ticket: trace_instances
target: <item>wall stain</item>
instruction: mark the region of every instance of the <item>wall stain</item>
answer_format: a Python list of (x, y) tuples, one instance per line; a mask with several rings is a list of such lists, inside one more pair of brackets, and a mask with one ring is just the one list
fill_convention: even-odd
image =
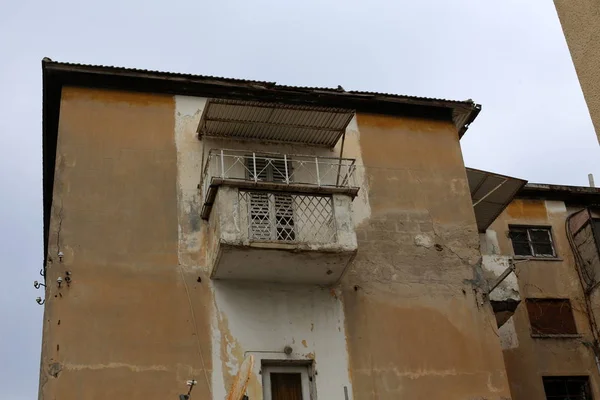
[(55, 362), (56, 363), (51, 363), (48, 367), (48, 375), (49, 375), (55, 378), (58, 378), (63, 368), (62, 364)]

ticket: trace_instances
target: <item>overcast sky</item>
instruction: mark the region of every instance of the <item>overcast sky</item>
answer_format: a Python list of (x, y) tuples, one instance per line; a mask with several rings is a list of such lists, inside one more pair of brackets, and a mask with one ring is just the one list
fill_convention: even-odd
[(600, 151), (552, 1), (548, 0), (369, 0), (293, 0), (148, 1), (106, 0), (95, 2), (55, 0), (50, 1), (0, 0), (0, 131), (3, 154), (0, 158), (0, 244), (2, 288), (0, 292), (0, 400), (29, 400), (37, 397), (42, 310), (33, 300), (44, 293), (31, 287), (42, 266), (41, 129), (41, 59), (46, 56), (56, 61), (79, 62), (272, 81), (290, 85), (343, 87), (348, 90), (363, 90), (463, 100), (470, 98), (483, 105), (483, 110), (462, 141), (466, 165), (523, 178), (533, 182), (586, 185), (588, 172), (595, 173), (600, 182)]

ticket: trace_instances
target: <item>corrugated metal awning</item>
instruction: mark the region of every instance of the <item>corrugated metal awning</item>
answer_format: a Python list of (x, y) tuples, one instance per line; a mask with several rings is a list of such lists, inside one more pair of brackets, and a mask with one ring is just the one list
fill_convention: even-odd
[(517, 193), (528, 182), (521, 179), (505, 176), (485, 171), (467, 168), (467, 176), (476, 217), (478, 231), (483, 232), (487, 229), (509, 204)]
[(198, 129), (199, 137), (205, 136), (213, 137), (295, 143), (331, 147), (336, 145), (355, 113), (351, 110), (331, 108), (303, 106), (274, 103), (220, 99), (210, 99), (206, 105)]

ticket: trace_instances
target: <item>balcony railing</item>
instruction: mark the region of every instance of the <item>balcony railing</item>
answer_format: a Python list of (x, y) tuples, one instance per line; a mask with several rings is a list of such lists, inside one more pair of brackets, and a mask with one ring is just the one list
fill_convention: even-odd
[(296, 191), (300, 188), (342, 189), (353, 190), (353, 195), (358, 191), (355, 180), (356, 165), (354, 159), (277, 153), (253, 152), (238, 150), (214, 149), (209, 152), (203, 173), (202, 194), (205, 205), (202, 217), (207, 218), (214, 195), (211, 189), (228, 181), (242, 183), (257, 186), (268, 184), (279, 186), (289, 186), (291, 191)]

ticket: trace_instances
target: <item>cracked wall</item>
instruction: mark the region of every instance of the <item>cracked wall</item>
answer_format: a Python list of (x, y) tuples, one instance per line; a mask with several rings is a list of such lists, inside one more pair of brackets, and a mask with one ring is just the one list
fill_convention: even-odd
[[(255, 365), (249, 381), (248, 394), (252, 400), (262, 400), (262, 379), (260, 372), (262, 360), (312, 361), (317, 375), (313, 381), (319, 398), (325, 399), (343, 397), (344, 386), (351, 391), (344, 321), (344, 309), (340, 293), (325, 287), (263, 283), (250, 283), (206, 280), (206, 286), (211, 292), (210, 306), (213, 311), (211, 320), (212, 362), (214, 368), (211, 378), (214, 399), (223, 399), (231, 385), (241, 363), (246, 355), (251, 354), (255, 356)], [(204, 275), (208, 276), (217, 248), (219, 235), (237, 238), (240, 227), (233, 222), (222, 227), (212, 214), (224, 211), (218, 207), (234, 205), (216, 202), (209, 221), (202, 221), (199, 229), (192, 229), (195, 210), (187, 205), (191, 202), (201, 203), (198, 189), (204, 164), (209, 150), (218, 148), (330, 156), (339, 156), (339, 147), (333, 150), (302, 146), (221, 140), (206, 137), (199, 141), (195, 132), (207, 100), (200, 98), (175, 95), (176, 107), (176, 140), (178, 152), (179, 234), (180, 262), (185, 266), (198, 269)], [(346, 142), (349, 149), (355, 148), (356, 129), (352, 129), (355, 123), (348, 130)], [(363, 214), (368, 212), (368, 204), (363, 194), (359, 209)], [(292, 354), (288, 356), (283, 353), (284, 346), (292, 346)], [(345, 155), (352, 158), (351, 149)]]
[[(512, 244), (508, 236), (509, 224), (551, 226), (557, 259), (549, 260), (516, 260), (516, 271), (518, 288), (522, 301), (517, 308), (514, 315), (500, 330), (503, 352), (513, 400), (545, 399), (542, 381), (542, 376), (589, 376), (594, 398), (600, 397), (598, 382), (598, 374), (592, 350), (585, 344), (592, 340), (580, 283), (575, 267), (572, 253), (566, 236), (565, 225), (566, 216), (577, 210), (568, 208), (563, 201), (545, 201), (541, 199), (515, 199), (488, 229), (487, 235), (493, 234), (497, 239), (497, 253), (506, 256), (513, 256)], [(527, 310), (524, 301), (528, 298), (570, 298), (578, 332), (582, 334), (580, 338), (554, 339), (532, 338)]]
[(506, 399), (509, 394), (495, 320), (489, 304), (483, 301), (479, 245), (470, 195), (456, 130), (451, 123), (409, 118), (397, 118), (358, 114), (357, 119), (360, 136), (359, 144), (365, 169), (370, 207), (370, 216), (357, 222), (358, 255), (342, 283), (354, 399), (442, 398), (447, 399)]

